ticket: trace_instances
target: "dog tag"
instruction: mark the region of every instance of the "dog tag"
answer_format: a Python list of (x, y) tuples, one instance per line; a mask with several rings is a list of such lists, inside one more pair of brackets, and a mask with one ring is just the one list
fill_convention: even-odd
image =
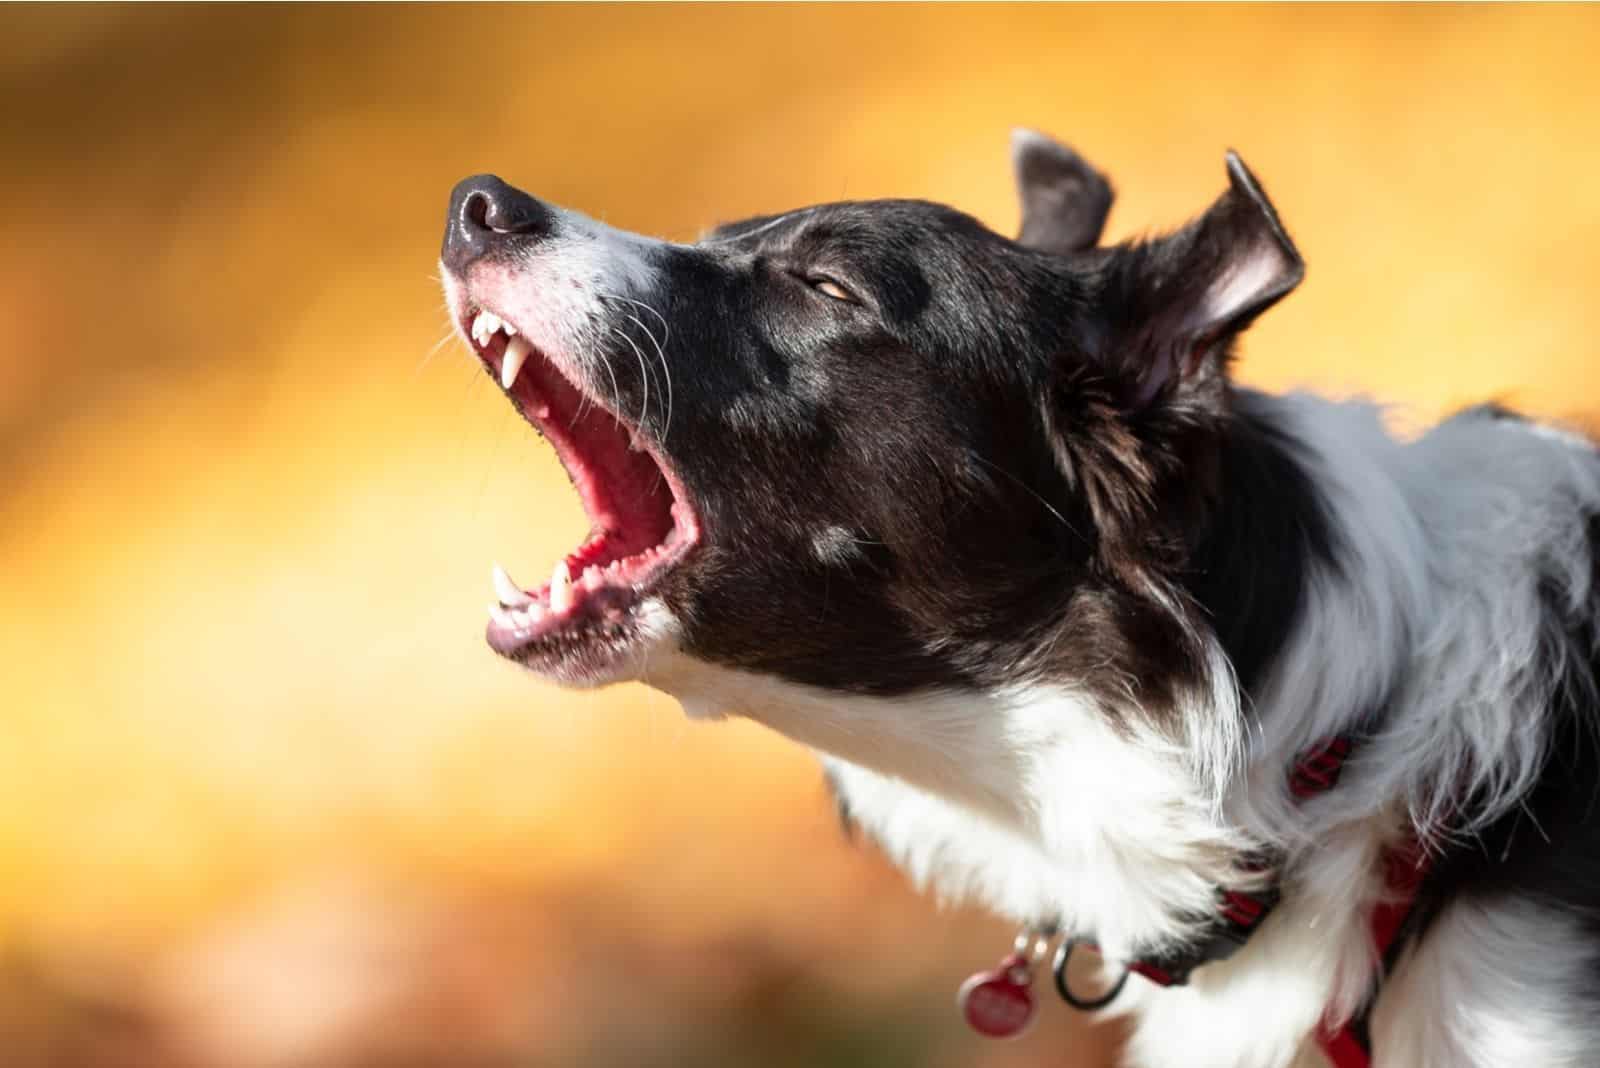
[(958, 994), (958, 1004), (969, 1026), (982, 1035), (993, 1038), (1010, 1038), (1021, 1034), (1032, 1020), (1035, 1002), (1031, 993), (1031, 971), (1029, 959), (1021, 953), (1014, 953), (1004, 959), (996, 969), (974, 974), (963, 983)]

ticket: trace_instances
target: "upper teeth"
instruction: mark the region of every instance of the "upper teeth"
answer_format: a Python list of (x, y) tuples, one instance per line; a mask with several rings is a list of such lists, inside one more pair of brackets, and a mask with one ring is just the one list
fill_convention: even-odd
[(515, 382), (520, 371), (532, 349), (530, 344), (523, 337), (517, 336), (511, 338), (506, 347), (503, 357), (500, 374), (500, 381), (503, 388), (509, 390)]
[(496, 332), (503, 331), (509, 336), (514, 336), (517, 330), (510, 324), (505, 322), (493, 313), (486, 311), (480, 311), (471, 325), (471, 337), (481, 346), (487, 346)]

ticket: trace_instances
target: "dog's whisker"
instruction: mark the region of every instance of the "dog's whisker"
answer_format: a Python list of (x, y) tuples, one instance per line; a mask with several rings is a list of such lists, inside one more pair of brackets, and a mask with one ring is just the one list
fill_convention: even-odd
[[(637, 324), (654, 346), (664, 382), (666, 395), (665, 417), (661, 434), (662, 442), (666, 441), (671, 428), (673, 405), (673, 390), (670, 369), (665, 356), (664, 341), (657, 340), (648, 327), (635, 316), (630, 314), (626, 318)], [(629, 303), (639, 303), (634, 300)]]
[(413, 372), (414, 376), (420, 376), (439, 351), (455, 338), (455, 330), (452, 325), (427, 351), (420, 359)]
[(1081, 538), (1080, 534), (1063, 515), (1040, 494), (1017, 477), (997, 464), (974, 452), (969, 455), (985, 466), (1008, 479), (1029, 494), (1071, 533)]
[(635, 355), (641, 375), (642, 398), (640, 412), (637, 418), (637, 425), (642, 430), (648, 427), (649, 395), (649, 385), (650, 377), (645, 358), (641, 349), (626, 333), (618, 330), (612, 330), (616, 335), (626, 342)]
[[(620, 413), (623, 409), (623, 400), (620, 394), (619, 386), (613, 370), (610, 365), (609, 359), (601, 359), (601, 363), (605, 368), (611, 387), (612, 401), (614, 409)], [(620, 337), (625, 341), (629, 340), (622, 333), (615, 328), (611, 328), (611, 334)]]
[(666, 403), (662, 430), (660, 436), (663, 443), (667, 440), (672, 423), (673, 405), (673, 386), (670, 368), (665, 355), (665, 348), (670, 335), (670, 326), (660, 312), (646, 302), (609, 292), (600, 292), (599, 296), (603, 299), (612, 300), (637, 307), (655, 316), (662, 326), (663, 337), (658, 339), (650, 328), (636, 316), (624, 312), (625, 318), (638, 326), (653, 346), (661, 371), (666, 397)]

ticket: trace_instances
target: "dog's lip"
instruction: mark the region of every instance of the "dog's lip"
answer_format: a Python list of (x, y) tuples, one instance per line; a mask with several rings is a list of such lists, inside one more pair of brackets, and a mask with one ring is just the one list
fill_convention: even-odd
[[(595, 653), (609, 645), (614, 660), (639, 636), (638, 610), (650, 592), (701, 543), (700, 520), (679, 474), (646, 429), (631, 422), (566, 369), (556, 355), (528, 342), (526, 333), (512, 320), (469, 299), (458, 318), (458, 328), (517, 410), (553, 445), (595, 527), (589, 538), (555, 565), (550, 581), (535, 589), (522, 589), (497, 565), (494, 572), (495, 596), (485, 637), (493, 650), (532, 668), (567, 677), (563, 662), (577, 657), (594, 667)], [(508, 386), (502, 380), (508, 348), (519, 337), (527, 354)], [(498, 330), (484, 330), (484, 316)]]

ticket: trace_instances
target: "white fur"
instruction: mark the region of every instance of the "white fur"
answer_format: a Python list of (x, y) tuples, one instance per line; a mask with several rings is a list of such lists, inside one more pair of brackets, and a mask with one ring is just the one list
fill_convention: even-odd
[(822, 563), (834, 566), (843, 566), (861, 555), (861, 541), (846, 526), (830, 525), (819, 529), (812, 537), (812, 548), (814, 556)]
[[(1340, 524), (1342, 574), (1313, 574), (1307, 614), (1267, 689), (1253, 780), (1238, 800), (1241, 817), (1260, 819), (1278, 833), (1322, 834), (1329, 820), (1343, 822), (1399, 802), (1422, 832), (1436, 831), (1462, 795), (1487, 790), (1478, 822), (1490, 821), (1519, 799), (1539, 769), (1545, 737), (1542, 715), (1562, 668), (1562, 645), (1540, 591), (1546, 580), (1565, 593), (1563, 607), (1576, 615), (1591, 598), (1584, 514), (1600, 507), (1600, 466), (1579, 450), (1560, 448), (1513, 420), (1450, 419), (1413, 444), (1401, 444), (1382, 431), (1376, 407), (1296, 395), (1282, 401), (1290, 429), (1307, 446), (1307, 459)], [(1385, 727), (1347, 769), (1352, 788), (1311, 809), (1311, 821), (1282, 786), (1277, 771), (1314, 740), (1336, 733), (1382, 704)]]
[(1375, 1062), (1383, 1068), (1502, 1068), (1519, 1065), (1542, 1068), (1586, 1068), (1595, 1064), (1600, 1045), (1600, 1019), (1578, 993), (1591, 985), (1599, 964), (1593, 948), (1593, 936), (1573, 917), (1523, 899), (1489, 905), (1469, 900), (1450, 906), (1425, 941), (1402, 960), (1372, 1018)]
[[(1228, 808), (1233, 820), (1288, 852), (1292, 878), (1284, 903), (1243, 955), (1202, 971), (1184, 991), (1150, 992), (1133, 1047), (1137, 1064), (1278, 1065), (1288, 1062), (1284, 1037), (1324, 1015), (1345, 1019), (1368, 995), (1375, 968), (1364, 920), (1381, 887), (1376, 876), (1381, 847), (1405, 829), (1439, 847), (1447, 820), (1489, 821), (1519, 801), (1538, 773), (1548, 735), (1544, 714), (1558, 680), (1563, 646), (1540, 592), (1541, 577), (1561, 591), (1569, 612), (1593, 611), (1583, 517), (1600, 509), (1600, 469), (1589, 450), (1561, 448), (1512, 419), (1456, 418), (1408, 446), (1385, 434), (1375, 407), (1298, 395), (1282, 399), (1280, 411), (1340, 524), (1340, 572), (1314, 574), (1297, 635), (1273, 672), (1256, 719), (1249, 773), (1236, 783)], [(1332, 795), (1300, 803), (1287, 791), (1285, 770), (1307, 745), (1354, 727), (1369, 712), (1383, 717), (1378, 737), (1360, 749)], [(1499, 966), (1495, 954), (1460, 946), (1480, 970)], [(1483, 807), (1461, 814), (1453, 805), (1478, 790)], [(1199, 1026), (1200, 1019), (1225, 1020), (1232, 1013), (1243, 1027)], [(1202, 1034), (1218, 1036), (1216, 1049), (1195, 1041)], [(1439, 1059), (1416, 1062), (1440, 1066), (1470, 1062)], [(1277, 955), (1279, 963), (1257, 968), (1256, 961)], [(1449, 941), (1449, 932), (1435, 932), (1429, 943)]]
[(676, 654), (655, 660), (649, 682), (693, 706), (751, 718), (822, 751), (860, 823), (922, 884), (950, 899), (975, 898), (1022, 923), (1060, 917), (1074, 929), (1094, 930), (1107, 953), (1122, 954), (1138, 939), (1188, 934), (1182, 915), (1206, 911), (1217, 882), (1241, 877), (1231, 864), (1247, 841), (1223, 825), (1179, 747), (1151, 734), (1133, 742), (1117, 733), (1103, 713), (1073, 692), (1026, 689), (994, 695), (939, 693), (904, 699), (841, 695), (764, 676), (715, 667)]

